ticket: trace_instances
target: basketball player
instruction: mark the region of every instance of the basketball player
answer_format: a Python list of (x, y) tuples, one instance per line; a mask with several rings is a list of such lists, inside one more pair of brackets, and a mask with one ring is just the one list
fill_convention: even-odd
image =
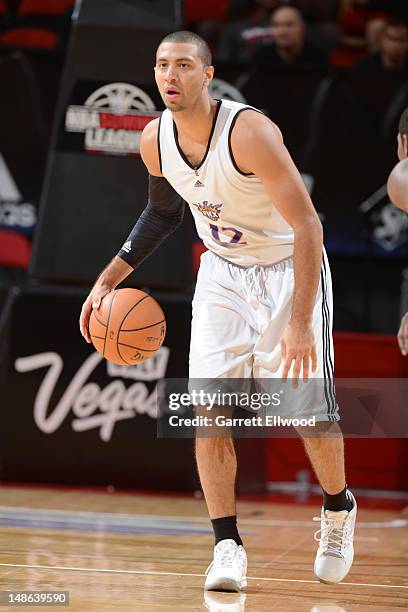
[[(408, 214), (408, 107), (402, 114), (399, 122), (398, 141), (398, 151), (399, 163), (395, 166), (390, 175), (387, 183), (389, 197), (393, 203)], [(397, 338), (402, 355), (405, 356), (408, 354), (408, 312), (403, 316)]]
[[(333, 391), (332, 298), (330, 270), (323, 247), (321, 224), (299, 174), (285, 146), (279, 129), (261, 112), (239, 103), (212, 99), (208, 90), (214, 71), (208, 46), (201, 38), (191, 32), (177, 32), (166, 36), (158, 47), (155, 68), (155, 79), (166, 108), (161, 117), (146, 126), (141, 139), (141, 155), (149, 173), (149, 201), (124, 246), (100, 275), (83, 306), (80, 321), (81, 332), (89, 343), (88, 320), (93, 308), (149, 255), (182, 222), (184, 201), (188, 203), (195, 220), (198, 232), (208, 249), (202, 257), (194, 297), (189, 369), (190, 379), (245, 378), (298, 378), (320, 377), (326, 384), (326, 401), (313, 409), (318, 425), (315, 435), (303, 437), (306, 450), (323, 490), (321, 529), (314, 535), (320, 542), (313, 570), (322, 582), (337, 583), (347, 575), (353, 560), (353, 538), (357, 505), (345, 482), (343, 441), (338, 425), (338, 410)], [(238, 590), (246, 586), (247, 557), (236, 525), (235, 483), (237, 464), (232, 438), (196, 437), (196, 457), (199, 474), (215, 536), (214, 559), (207, 571), (205, 590)], [(324, 435), (327, 430), (338, 432), (335, 436)]]

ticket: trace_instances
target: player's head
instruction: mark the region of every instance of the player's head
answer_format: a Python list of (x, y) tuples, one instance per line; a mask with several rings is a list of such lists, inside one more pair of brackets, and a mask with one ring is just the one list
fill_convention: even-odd
[(408, 157), (408, 106), (402, 114), (400, 118), (398, 132), (398, 156), (400, 160), (404, 159), (404, 158)]
[(210, 49), (204, 39), (192, 32), (186, 31), (178, 31), (168, 35), (161, 41), (156, 54), (155, 77), (158, 88), (165, 105), (173, 112), (177, 112), (192, 108), (203, 95), (208, 95), (207, 88), (212, 79), (214, 71)]
[(290, 6), (281, 6), (274, 10), (271, 16), (271, 26), (273, 39), (277, 47), (289, 49), (301, 47), (303, 46), (305, 37), (305, 24), (301, 13), (297, 8)]

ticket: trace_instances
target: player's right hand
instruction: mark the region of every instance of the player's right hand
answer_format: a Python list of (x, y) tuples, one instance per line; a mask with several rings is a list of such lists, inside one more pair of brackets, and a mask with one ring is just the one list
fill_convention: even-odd
[(81, 311), (79, 322), (80, 331), (85, 340), (89, 343), (91, 343), (91, 340), (88, 327), (91, 314), (93, 309), (98, 309), (100, 305), (102, 300), (111, 290), (96, 284), (92, 290), (83, 304)]
[(310, 366), (314, 374), (317, 368), (317, 358), (315, 341), (313, 331), (311, 324), (297, 324), (293, 322), (289, 322), (283, 333), (281, 340), (281, 349), (282, 359), (284, 363), (282, 373), (282, 379), (286, 381), (293, 363), (293, 375), (292, 373), (293, 384), (296, 388), (300, 375), (302, 367), (303, 369), (303, 381), (307, 382), (309, 378)]
[(408, 355), (408, 312), (402, 317), (400, 328), (398, 332), (398, 337), (397, 335), (399, 347), (403, 356)]

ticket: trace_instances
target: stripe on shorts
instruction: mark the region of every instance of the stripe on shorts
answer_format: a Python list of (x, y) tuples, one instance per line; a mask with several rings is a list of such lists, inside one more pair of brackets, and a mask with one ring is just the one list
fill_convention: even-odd
[[(333, 420), (336, 420), (335, 416), (336, 406), (337, 406), (335, 390), (334, 373), (334, 362), (331, 347), (331, 314), (328, 303), (327, 296), (327, 290), (326, 288), (325, 297), (325, 304), (327, 316), (327, 342), (329, 362), (329, 383), (330, 391), (333, 403), (333, 408), (332, 412), (333, 416)], [(323, 256), (323, 262), (325, 281), (327, 285), (327, 276), (326, 261)]]
[(334, 372), (333, 361), (331, 356), (330, 331), (330, 314), (327, 299), (326, 268), (326, 264), (323, 256), (323, 261), (321, 273), (322, 295), (322, 328), (323, 350), (324, 382), (324, 388), (326, 400), (328, 407), (328, 417), (330, 421), (335, 421), (336, 419), (334, 415), (336, 407), (336, 402), (334, 388)]

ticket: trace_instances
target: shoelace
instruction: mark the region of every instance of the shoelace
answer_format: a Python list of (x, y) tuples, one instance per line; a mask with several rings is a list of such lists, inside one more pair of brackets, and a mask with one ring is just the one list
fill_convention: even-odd
[(323, 525), (321, 529), (315, 532), (314, 539), (319, 542), (322, 541), (323, 547), (325, 552), (333, 554), (337, 556), (343, 556), (342, 547), (343, 542), (348, 543), (348, 531), (346, 525), (346, 518), (342, 520), (340, 527), (339, 525), (340, 521), (332, 518), (329, 518), (325, 517), (314, 517), (313, 521), (322, 521)]
[(235, 556), (236, 550), (231, 549), (227, 549), (222, 552), (222, 557), (218, 560), (217, 558), (217, 562), (223, 567), (231, 567)]
[(213, 560), (208, 567), (205, 573), (206, 575), (210, 571), (214, 564), (220, 565), (222, 567), (231, 567), (233, 563), (234, 558), (238, 550), (239, 549), (226, 548), (222, 550), (220, 556)]

